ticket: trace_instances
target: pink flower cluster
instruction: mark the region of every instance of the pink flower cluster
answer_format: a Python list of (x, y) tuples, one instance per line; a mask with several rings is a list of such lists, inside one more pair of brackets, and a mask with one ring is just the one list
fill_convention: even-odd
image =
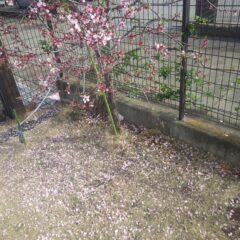
[(99, 93), (103, 93), (112, 92), (112, 89), (105, 84), (107, 83), (102, 83), (104, 82), (97, 84), (97, 90)]
[[(65, 32), (63, 37), (58, 36), (54, 36), (56, 42), (60, 43), (69, 40), (74, 41), (79, 43), (83, 43), (95, 49), (98, 46), (105, 46), (109, 41), (113, 39), (114, 35), (114, 28), (109, 22), (107, 18), (107, 13), (105, 8), (100, 6), (96, 6), (89, 4), (84, 4), (81, 6), (81, 10), (77, 8), (71, 8), (67, 11), (58, 11), (57, 16), (53, 16), (58, 18), (56, 24), (52, 27), (54, 27), (56, 33), (56, 28), (59, 28), (59, 23), (64, 23), (69, 25), (69, 31)], [(45, 2), (41, 0), (32, 6), (31, 10), (32, 16), (37, 14), (41, 17), (46, 20), (50, 20), (53, 15), (53, 10), (61, 6), (61, 3), (56, 2), (50, 5), (45, 3)]]
[(170, 53), (169, 52), (167, 46), (165, 46), (165, 45), (161, 43), (162, 44), (158, 43), (155, 43), (155, 48), (161, 55), (165, 57), (169, 57)]

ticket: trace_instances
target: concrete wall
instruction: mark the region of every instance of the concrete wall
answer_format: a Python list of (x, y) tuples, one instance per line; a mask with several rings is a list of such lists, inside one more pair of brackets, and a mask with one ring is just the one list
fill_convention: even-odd
[(210, 151), (229, 163), (240, 167), (240, 132), (226, 127), (220, 126), (216, 123), (205, 120), (199, 117), (187, 117), (182, 121), (178, 121), (178, 111), (162, 105), (149, 103), (140, 100), (132, 99), (120, 95), (116, 100), (116, 107), (119, 113), (124, 116), (125, 120), (135, 124), (157, 129), (165, 134), (184, 141), (202, 149), (206, 151)]

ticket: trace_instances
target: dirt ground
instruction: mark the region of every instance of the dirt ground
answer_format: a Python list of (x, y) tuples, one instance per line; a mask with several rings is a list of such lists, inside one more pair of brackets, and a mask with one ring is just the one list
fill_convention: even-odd
[[(240, 239), (240, 174), (227, 164), (221, 163), (215, 156), (150, 130), (140, 130), (133, 127), (123, 127), (120, 135), (116, 138), (111, 134), (107, 123), (97, 118), (92, 118), (82, 115), (78, 121), (70, 121), (68, 110), (62, 109), (61, 114), (38, 125), (33, 129), (25, 133), (27, 145), (20, 144), (16, 137), (0, 144), (0, 240), (28, 240), (83, 239), (156, 240), (231, 239), (235, 240)], [(0, 126), (0, 133), (13, 125), (12, 121)]]

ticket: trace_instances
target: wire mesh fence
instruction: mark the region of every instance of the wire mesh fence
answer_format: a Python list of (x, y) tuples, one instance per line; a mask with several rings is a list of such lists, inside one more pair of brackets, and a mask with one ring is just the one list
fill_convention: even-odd
[[(136, 23), (134, 21), (123, 29), (120, 35), (125, 33), (134, 28), (138, 32), (145, 28), (156, 29), (159, 24), (159, 16), (164, 24), (164, 33), (155, 33), (152, 31), (146, 31), (142, 32), (141, 40), (137, 39), (135, 41), (123, 43), (121, 47), (128, 54), (124, 60), (129, 68), (120, 76), (114, 76), (117, 88), (131, 97), (140, 97), (152, 101), (160, 101), (175, 107), (178, 107), (179, 95), (179, 71), (180, 64), (178, 56), (179, 52), (173, 49), (180, 47), (176, 43), (169, 38), (169, 34), (177, 39), (181, 36), (181, 15), (177, 15), (182, 9), (182, 3), (177, 1), (174, 3), (167, 1), (147, 1), (153, 11), (145, 11), (137, 16), (141, 21)], [(167, 60), (159, 56), (155, 57), (155, 51), (153, 48), (151, 52), (138, 51), (139, 44), (146, 48), (147, 48), (155, 44), (153, 43), (161, 43), (168, 46), (171, 50), (171, 54)], [(158, 74), (153, 76), (151, 74), (152, 68), (157, 68)], [(122, 16), (114, 16), (117, 20), (121, 20)]]
[[(49, 84), (48, 77), (52, 67), (46, 64), (51, 58), (57, 58), (56, 52), (61, 52), (61, 49), (57, 49), (60, 51), (50, 52), (46, 51), (46, 41), (42, 35), (42, 30), (46, 28), (46, 27), (51, 31), (52, 24), (54, 24), (55, 19), (50, 20), (47, 22), (43, 22), (39, 19), (36, 19), (29, 21), (28, 14), (28, 9), (25, 10), (11, 11), (1, 17), (1, 22), (5, 27), (5, 29), (10, 28), (14, 28), (14, 34), (1, 34), (0, 39), (5, 49), (12, 54), (8, 58), (9, 63), (13, 66), (12, 71), (13, 74), (24, 105), (25, 105), (28, 110), (28, 107), (33, 108), (37, 106), (47, 94), (49, 95), (57, 91), (56, 80)], [(60, 64), (78, 55), (78, 60), (81, 59), (76, 66), (80, 69), (86, 67), (89, 63), (86, 58), (86, 51), (80, 46), (73, 48), (68, 52), (62, 56), (61, 60), (55, 60)], [(57, 32), (59, 36), (70, 30), (63, 24), (61, 31)], [(26, 64), (22, 64), (24, 61), (24, 57), (21, 61), (18, 68), (18, 55), (27, 57), (26, 58)], [(69, 71), (64, 73), (70, 80), (75, 80)], [(43, 105), (47, 105), (53, 102), (46, 98)], [(38, 56), (37, 62), (34, 58), (31, 62), (31, 55), (33, 54)], [(49, 92), (49, 87), (52, 90)], [(41, 65), (41, 62), (45, 63)], [(92, 77), (89, 74), (88, 77)]]
[[(240, 67), (239, 63), (240, 53), (239, 14), (239, 2), (232, 0), (220, 0), (218, 1), (198, 0), (196, 1), (190, 1), (189, 12), (189, 22), (186, 31), (188, 31), (188, 52), (187, 67), (185, 79), (186, 85), (186, 106), (185, 111), (190, 114), (199, 114), (210, 119), (236, 127), (240, 126), (240, 80), (239, 75)], [(143, 55), (139, 61), (134, 60), (129, 64), (128, 79), (127, 84), (123, 75), (117, 78), (116, 85), (120, 91), (124, 92), (131, 97), (141, 97), (148, 100), (156, 102), (166, 103), (176, 108), (179, 108), (180, 86), (181, 50), (166, 34), (170, 34), (172, 38), (180, 39), (181, 35), (183, 18), (182, 13), (184, 1), (153, 1), (148, 1), (151, 8), (159, 14), (163, 20), (162, 24), (165, 32), (163, 33), (152, 33), (146, 32), (143, 45), (149, 46), (151, 42), (165, 43), (171, 51), (171, 56), (167, 59), (160, 59), (157, 64), (157, 69), (158, 75), (150, 80), (144, 73), (144, 65), (150, 68), (151, 64), (152, 56)], [(141, 16), (142, 22), (142, 26), (150, 20), (154, 26), (154, 17), (147, 12)], [(136, 47), (136, 43), (131, 44), (127, 43), (122, 47), (128, 50)], [(142, 69), (136, 71), (136, 66), (141, 65)], [(150, 92), (144, 91), (150, 89)], [(159, 24), (157, 20), (155, 24)]]
[[(36, 21), (34, 24), (29, 23), (26, 18), (26, 11), (18, 11), (20, 12), (10, 13), (6, 16), (1, 17), (1, 22), (6, 26), (15, 28), (16, 36), (22, 39), (19, 41), (7, 35), (3, 35), (0, 37), (3, 45), (5, 48), (12, 52), (16, 51), (16, 57), (13, 55), (8, 58), (8, 61), (12, 64), (18, 65), (17, 60), (18, 51), (20, 50), (30, 57), (32, 53), (29, 49), (38, 48), (41, 37), (40, 29), (39, 27), (41, 23)], [(12, 71), (23, 102), (25, 106), (39, 102), (43, 96), (46, 90), (39, 81), (40, 77), (44, 77), (49, 70), (38, 65), (35, 65), (33, 62), (24, 67), (20, 67), (12, 68)], [(39, 57), (44, 58), (48, 57), (45, 55), (40, 55)]]
[[(190, 34), (190, 50), (200, 52), (205, 61), (200, 64), (195, 62), (194, 59), (188, 61), (188, 71), (195, 70), (201, 73), (200, 84), (196, 84), (188, 90), (191, 97), (188, 103), (187, 108), (189, 112), (195, 110), (204, 115), (221, 122), (227, 123), (238, 128), (240, 125), (240, 86), (239, 82), (240, 66), (240, 37), (239, 26), (240, 20), (239, 1), (230, 0), (208, 1), (196, 1), (196, 5), (191, 5), (191, 8), (196, 9), (195, 23), (196, 29), (196, 33)], [(208, 44), (203, 48), (202, 44), (207, 37)], [(198, 20), (198, 26), (196, 26), (196, 20)], [(209, 37), (208, 32), (212, 32)]]
[[(238, 128), (240, 124), (240, 32), (240, 20), (239, 1), (235, 0), (191, 0), (189, 8), (189, 20), (187, 28), (188, 42), (188, 51), (187, 66), (185, 76), (186, 92), (186, 100), (185, 111), (189, 114), (198, 114), (207, 118)], [(140, 13), (129, 23), (120, 30), (119, 35), (126, 34), (134, 28), (135, 35), (141, 33), (141, 43), (137, 40), (122, 42), (119, 46), (126, 54), (122, 61), (117, 67), (112, 75), (114, 87), (129, 97), (140, 98), (150, 101), (165, 104), (171, 107), (179, 108), (179, 101), (181, 97), (180, 80), (182, 61), (182, 49), (177, 42), (181, 41), (182, 35), (183, 8), (187, 1), (177, 0), (149, 0), (145, 2), (151, 10)], [(15, 70), (14, 74), (17, 84), (25, 105), (40, 99), (47, 91), (39, 81), (39, 76), (45, 77), (49, 70), (44, 67), (38, 66), (32, 65), (24, 69)], [(40, 26), (44, 23), (37, 21), (30, 23), (21, 16), (15, 17), (7, 15), (2, 21), (15, 25), (26, 45), (38, 48), (41, 40)], [(148, 47), (155, 43), (162, 43), (169, 47), (170, 55), (167, 59), (155, 55), (154, 49), (149, 52), (144, 52), (144, 46)], [(1, 35), (4, 46), (17, 49), (16, 44), (6, 37)], [(86, 53), (83, 47), (78, 47), (71, 54), (84, 56)], [(117, 12), (111, 15), (111, 20), (119, 24), (122, 18)], [(163, 31), (156, 32), (152, 31), (142, 31), (147, 25), (149, 29), (155, 29), (161, 24)], [(151, 76), (149, 69), (155, 68), (157, 74)], [(41, 54), (42, 59), (48, 58), (47, 54)], [(88, 78), (94, 78), (90, 73)], [(138, 49), (141, 44), (141, 50)]]

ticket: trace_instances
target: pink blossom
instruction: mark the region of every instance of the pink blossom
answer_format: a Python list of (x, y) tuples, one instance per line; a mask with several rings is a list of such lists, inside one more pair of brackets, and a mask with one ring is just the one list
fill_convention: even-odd
[(209, 6), (209, 10), (213, 10), (214, 8), (210, 3)]
[(97, 91), (101, 93), (110, 92), (110, 88), (108, 87), (107, 86), (105, 83), (100, 83), (98, 84), (97, 85)]
[(51, 68), (50, 72), (53, 74), (56, 74), (60, 72), (60, 69), (55, 67)]
[(65, 93), (67, 93), (69, 95), (71, 92), (71, 87), (69, 83), (65, 89)]
[(130, 4), (129, 0), (121, 0), (119, 6), (120, 4), (120, 6), (125, 8), (129, 6)]
[(77, 18), (73, 15), (68, 15), (67, 17), (68, 21), (72, 24), (77, 32), (80, 32), (81, 30), (80, 25)]
[(159, 24), (156, 30), (157, 30), (158, 33), (163, 33), (164, 31), (164, 30), (163, 26)]
[(128, 36), (129, 40), (132, 41), (135, 37), (136, 36), (132, 33), (131, 32)]
[(37, 2), (37, 6), (38, 8), (42, 8), (46, 7), (46, 3), (44, 1), (40, 0)]
[(123, 20), (119, 22), (119, 27), (123, 28), (124, 27), (126, 26), (126, 22), (127, 21)]
[(200, 44), (200, 46), (201, 48), (205, 48), (208, 44), (209, 42), (207, 38), (205, 38), (205, 40), (204, 38)]
[(160, 54), (164, 56), (164, 57), (168, 57), (170, 54), (168, 50), (167, 46), (165, 46), (165, 45), (161, 43), (162, 44), (156, 43), (155, 42), (155, 46), (156, 50), (160, 52)]

